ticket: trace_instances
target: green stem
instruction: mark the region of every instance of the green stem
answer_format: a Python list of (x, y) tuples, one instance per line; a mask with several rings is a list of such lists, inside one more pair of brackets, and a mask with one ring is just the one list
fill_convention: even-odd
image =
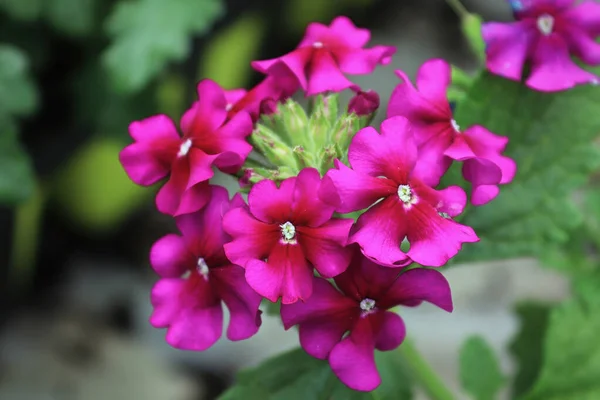
[(457, 15), (462, 19), (466, 18), (469, 14), (469, 12), (468, 11), (460, 1), (461, 0), (446, 0), (446, 1), (450, 7), (454, 10)]
[(399, 348), (399, 352), (401, 353), (413, 374), (421, 386), (432, 400), (454, 400), (454, 396), (441, 379), (419, 352), (416, 348), (411, 340), (406, 339)]

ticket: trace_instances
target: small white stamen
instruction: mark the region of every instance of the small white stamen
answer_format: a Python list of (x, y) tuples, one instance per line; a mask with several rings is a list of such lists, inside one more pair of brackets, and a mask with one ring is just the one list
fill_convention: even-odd
[(401, 201), (407, 205), (413, 203), (413, 194), (412, 190), (409, 185), (399, 185), (397, 192), (399, 197)]
[(367, 298), (365, 298), (360, 302), (360, 306), (361, 310), (366, 311), (364, 312), (369, 312), (373, 310), (375, 306), (375, 301), (371, 299)]
[(322, 42), (318, 41), (317, 41), (313, 43), (313, 47), (316, 48), (321, 48), (325, 45)]
[(598, 86), (600, 83), (600, 81), (597, 79), (595, 78), (591, 80), (590, 83), (590, 84), (594, 86)]
[(457, 120), (453, 119), (451, 121), (451, 125), (453, 129), (454, 129), (456, 133), (460, 133), (460, 127), (456, 121)]
[(180, 148), (178, 154), (179, 157), (182, 157), (187, 155), (189, 151), (192, 146), (192, 142), (191, 139), (186, 139), (180, 146)]
[(296, 231), (295, 227), (292, 223), (288, 221), (283, 224), (280, 225), (282, 236), (283, 241), (286, 243), (292, 243), (292, 244), (296, 242), (295, 237)]
[(197, 270), (199, 274), (203, 276), (205, 280), (208, 280), (209, 269), (208, 266), (203, 258), (199, 258), (197, 262)]
[(548, 36), (552, 33), (554, 25), (555, 19), (554, 21), (554, 17), (548, 14), (543, 14), (538, 17), (537, 21), (537, 25), (538, 29), (543, 35)]
[(230, 111), (233, 107), (233, 104), (232, 103), (228, 103), (227, 105), (226, 103), (225, 109), (226, 111)]
[(450, 219), (450, 215), (448, 213), (444, 212), (438, 212), (438, 213), (441, 217), (446, 219)]

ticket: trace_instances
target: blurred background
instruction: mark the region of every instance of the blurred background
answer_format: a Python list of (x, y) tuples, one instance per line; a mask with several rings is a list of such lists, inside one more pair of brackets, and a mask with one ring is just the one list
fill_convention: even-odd
[[(131, 141), (126, 130), (130, 121), (164, 112), (177, 120), (196, 97), (195, 84), (202, 78), (212, 78), (226, 88), (252, 87), (261, 77), (248, 66), (251, 60), (275, 57), (294, 49), (310, 21), (330, 22), (335, 15), (347, 15), (359, 26), (373, 30), (372, 43), (398, 46), (394, 62), (371, 75), (351, 78), (365, 89), (374, 89), (382, 96), (382, 109), (397, 81), (393, 69), (403, 69), (412, 76), (423, 61), (440, 56), (469, 71), (478, 66), (461, 34), (458, 18), (442, 0), (0, 0), (0, 400), (91, 400), (100, 399), (189, 400), (214, 399), (230, 384), (237, 369), (256, 364), (269, 356), (298, 345), (296, 334), (284, 331), (275, 317), (266, 317), (258, 336), (242, 343), (222, 341), (205, 353), (189, 353), (173, 350), (163, 341), (164, 331), (152, 329), (147, 320), (151, 311), (149, 291), (156, 279), (147, 261), (152, 242), (174, 229), (171, 220), (154, 209), (154, 189), (137, 188), (126, 176), (117, 160), (118, 152)], [(513, 368), (507, 346), (519, 327), (510, 307), (523, 300), (558, 300), (567, 295), (567, 285), (561, 278), (525, 259), (508, 262), (453, 267), (446, 272), (455, 296), (455, 312), (451, 315), (426, 306), (404, 312), (410, 335), (451, 387), (457, 391), (457, 350), (467, 336), (479, 332), (496, 348), (506, 372)], [(507, 20), (512, 17), (505, 0), (464, 0), (465, 7), (489, 20)], [(236, 190), (235, 180), (218, 175), (216, 181)]]

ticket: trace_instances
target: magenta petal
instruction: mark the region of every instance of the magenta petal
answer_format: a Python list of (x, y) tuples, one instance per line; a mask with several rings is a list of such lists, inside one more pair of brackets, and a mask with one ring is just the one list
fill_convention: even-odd
[(168, 215), (176, 216), (194, 212), (199, 210), (207, 204), (210, 198), (210, 190), (208, 182), (200, 183), (186, 190), (189, 173), (187, 159), (178, 159), (174, 164), (170, 179), (162, 187), (157, 194), (156, 199), (157, 209), (161, 212)]
[[(395, 73), (402, 81), (393, 91), (389, 102), (387, 116), (389, 118), (395, 116), (402, 116), (406, 117), (414, 123), (418, 123), (420, 119), (426, 120), (428, 124), (432, 121), (441, 120), (447, 120), (450, 110), (445, 94), (444, 97), (435, 102), (431, 99), (427, 99), (414, 87), (409, 78), (402, 70), (396, 70)], [(416, 134), (417, 143), (420, 144), (423, 140)], [(439, 100), (444, 101), (447, 105), (443, 107)]]
[[(311, 47), (307, 47), (297, 49), (281, 57), (269, 60), (253, 61), (250, 65), (257, 71), (270, 75), (277, 71), (289, 71), (295, 76), (302, 88), (306, 90), (308, 86), (306, 71), (306, 67), (312, 57), (314, 49)], [(286, 68), (277, 68), (279, 64), (283, 64)]]
[(351, 248), (345, 248), (348, 238), (349, 233), (354, 221), (351, 219), (333, 219), (317, 228), (302, 227), (298, 227), (299, 239), (300, 244), (306, 257), (323, 277), (330, 278), (342, 273), (349, 265), (352, 254)]
[(217, 305), (206, 308), (186, 308), (181, 310), (176, 320), (172, 322), (167, 332), (166, 341), (173, 347), (184, 350), (201, 351), (205, 350), (212, 346), (221, 336), (222, 332), (223, 318), (222, 306), (219, 302)]
[(596, 65), (600, 64), (600, 43), (596, 42), (591, 36), (577, 29), (572, 29), (567, 35), (567, 41), (574, 54), (587, 64), (592, 65)]
[(161, 114), (144, 119), (144, 120), (132, 122), (129, 126), (129, 132), (131, 137), (137, 142), (175, 141), (179, 142), (181, 140), (173, 121), (167, 116)]
[(295, 177), (286, 179), (280, 183), (279, 189), (273, 180), (264, 180), (257, 183), (250, 192), (248, 198), (248, 202), (251, 213), (258, 219), (266, 223), (283, 223), (291, 217), (291, 208), (293, 200), (296, 179)]
[(251, 215), (246, 207), (233, 209), (225, 214), (223, 221), (223, 229), (234, 239), (223, 246), (228, 259), (233, 263), (243, 267), (252, 259), (265, 259), (278, 240), (281, 234), (278, 226), (274, 225), (269, 225), (257, 220)]
[[(357, 48), (365, 46), (369, 41), (371, 36), (369, 29), (360, 28), (356, 27), (350, 18), (343, 16), (338, 16), (332, 20), (330, 26), (325, 28), (329, 30), (342, 40), (349, 46)], [(307, 36), (311, 36), (310, 33), (311, 25), (313, 29), (319, 25), (325, 27), (321, 24), (315, 23), (311, 23), (307, 29)]]
[(434, 208), (427, 204), (420, 202), (411, 207), (407, 213), (408, 219), (408, 230), (407, 237), (410, 244), (410, 249), (407, 254), (412, 260), (422, 265), (427, 266), (438, 267), (443, 265), (460, 251), (463, 243), (468, 242), (476, 242), (480, 240), (471, 228), (442, 217), (438, 213)]
[(397, 189), (396, 185), (390, 179), (383, 179), (356, 172), (340, 162), (336, 162), (337, 169), (330, 169), (323, 179), (318, 195), (324, 201), (336, 206), (336, 210), (341, 213), (346, 213), (360, 210), (368, 207), (381, 198), (395, 192)]
[(416, 82), (419, 92), (428, 99), (432, 99), (438, 101), (442, 101), (446, 100), (446, 93), (451, 81), (451, 67), (449, 63), (442, 59), (432, 59), (427, 61), (419, 68), (416, 79)]
[(261, 320), (259, 308), (262, 298), (247, 284), (244, 275), (244, 270), (238, 266), (228, 265), (211, 269), (210, 274), (214, 278), (219, 296), (225, 303), (230, 312), (230, 320), (227, 332), (228, 339), (236, 341), (246, 339), (252, 336), (257, 332), (261, 324)]
[(174, 234), (168, 234), (154, 243), (150, 251), (150, 262), (153, 268), (161, 277), (168, 278), (175, 278), (179, 277), (187, 270), (189, 265), (194, 263), (193, 255), (189, 251), (183, 238)]
[(244, 111), (238, 111), (230, 120), (213, 134), (214, 144), (211, 146), (213, 151), (222, 154), (215, 160), (215, 164), (218, 168), (227, 173), (234, 173), (241, 167), (246, 158), (252, 150), (252, 146), (246, 141), (246, 137), (252, 133), (253, 125), (252, 119), (248, 113)]
[(319, 192), (319, 188), (321, 184), (321, 178), (319, 172), (313, 168), (304, 168), (298, 175), (295, 182), (291, 217), (296, 225), (304, 225), (312, 227), (317, 227), (328, 221), (332, 217), (335, 207), (323, 202), (314, 194)]
[(403, 207), (397, 198), (390, 196), (375, 205), (361, 215), (358, 219), (349, 239), (349, 243), (358, 243), (362, 251), (365, 256), (382, 265), (392, 267), (404, 266), (411, 262), (408, 256), (400, 249), (400, 245), (407, 232), (407, 227), (406, 214)]
[(247, 94), (247, 90), (243, 89), (238, 89), (224, 90), (226, 100), (227, 102), (227, 108), (231, 107), (240, 100)]
[(476, 125), (467, 129), (461, 137), (466, 138), (477, 157), (489, 160), (501, 169), (501, 178), (499, 183), (504, 184), (509, 183), (514, 178), (517, 168), (515, 161), (501, 154), (504, 150), (508, 142), (508, 138), (496, 135), (485, 128), (481, 126)]
[(153, 148), (151, 144), (145, 143), (133, 143), (124, 148), (119, 154), (119, 160), (130, 179), (138, 185), (148, 186), (153, 184), (166, 176), (169, 172), (171, 168), (171, 164), (167, 157), (160, 157), (157, 153), (157, 149)]
[(377, 370), (374, 357), (374, 351), (375, 341), (371, 326), (368, 318), (362, 318), (355, 326), (350, 335), (335, 346), (332, 350), (329, 356), (329, 363), (335, 375), (346, 385), (352, 389), (360, 391), (371, 391), (378, 387), (381, 382), (381, 379)]
[(421, 268), (415, 268), (402, 273), (382, 296), (380, 300), (381, 306), (385, 308), (391, 308), (399, 305), (410, 306), (416, 306), (425, 301), (429, 302), (450, 313), (453, 309), (451, 290), (449, 284), (443, 275), (439, 271)]
[(578, 4), (570, 8), (563, 13), (563, 18), (567, 19), (575, 26), (583, 30), (592, 36), (596, 36), (600, 35), (600, 4), (593, 0), (583, 0)]
[(212, 132), (221, 126), (226, 119), (227, 115), (226, 107), (227, 103), (223, 89), (215, 82), (208, 79), (204, 79), (198, 84), (197, 89), (199, 99), (192, 107), (192, 111), (185, 114), (180, 123), (182, 131), (188, 136), (192, 136), (201, 135), (205, 132)]
[(381, 351), (388, 351), (397, 348), (404, 340), (406, 336), (406, 327), (401, 317), (393, 312), (385, 311), (378, 317), (381, 319), (378, 331), (376, 333), (376, 340), (375, 347)]
[(472, 204), (476, 206), (480, 206), (486, 204), (495, 198), (499, 193), (500, 189), (495, 185), (482, 185), (478, 186), (474, 186), (471, 195), (471, 200)]
[(537, 90), (546, 92), (559, 91), (571, 88), (579, 84), (590, 83), (599, 80), (594, 74), (586, 71), (577, 65), (571, 58), (568, 47), (564, 40), (559, 35), (549, 35), (551, 36), (541, 38), (537, 43), (533, 56), (531, 73), (526, 82), (527, 86)]
[(153, 286), (151, 293), (151, 302), (153, 306), (153, 312), (150, 318), (150, 323), (157, 328), (164, 328), (169, 326), (176, 318), (181, 308), (179, 300), (180, 293), (184, 290), (186, 281), (181, 279), (161, 279)]
[(486, 65), (489, 71), (493, 73), (515, 81), (520, 81), (522, 76), (524, 65), (534, 37), (530, 33), (526, 22), (500, 23), (490, 22), (482, 25), (482, 32), (483, 38), (486, 44)]
[(251, 260), (246, 264), (246, 279), (249, 285), (259, 294), (273, 302), (277, 301), (280, 296), (282, 299), (282, 304), (290, 304), (300, 300), (305, 301), (312, 295), (312, 271), (305, 258), (299, 245), (287, 244), (278, 244), (273, 249), (267, 261)]
[(337, 62), (338, 60), (340, 70), (348, 74), (367, 74), (372, 73), (379, 64), (386, 65), (390, 63), (392, 58), (396, 51), (396, 47), (386, 46), (376, 46), (369, 49), (345, 49), (341, 51), (334, 51)]
[(438, 203), (436, 208), (438, 212), (442, 212), (447, 213), (450, 217), (454, 217), (462, 213), (467, 201), (467, 197), (465, 191), (461, 188), (457, 186), (452, 186), (442, 190), (436, 191), (436, 195), (438, 198)]
[(485, 184), (487, 185), (500, 183), (502, 176), (502, 171), (496, 164), (489, 160), (480, 158), (475, 158), (464, 161), (462, 170), (463, 176), (467, 181), (472, 183), (475, 186)]
[(329, 92), (339, 92), (352, 87), (355, 85), (345, 77), (329, 51), (320, 49), (314, 51), (310, 66), (310, 72), (308, 80), (307, 96), (313, 96), (320, 93)]
[(188, 155), (190, 169), (190, 173), (186, 189), (188, 189), (199, 183), (207, 181), (215, 175), (212, 169), (213, 162), (216, 158), (216, 156), (207, 154), (203, 151), (197, 148), (192, 147), (189, 152)]

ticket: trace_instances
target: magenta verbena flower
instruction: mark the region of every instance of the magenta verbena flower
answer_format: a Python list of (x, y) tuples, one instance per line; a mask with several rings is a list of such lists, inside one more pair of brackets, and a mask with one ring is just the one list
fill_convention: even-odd
[(257, 332), (261, 322), (259, 307), (262, 298), (246, 284), (243, 269), (231, 263), (225, 256), (223, 246), (229, 239), (222, 228), (222, 215), (231, 208), (244, 204), (239, 194), (230, 202), (226, 188), (211, 186), (209, 190), (211, 194), (210, 201), (202, 211), (177, 217), (175, 222), (183, 235), (169, 234), (158, 240), (151, 249), (150, 260), (153, 268), (161, 277), (152, 290), (151, 301), (154, 308), (150, 321), (152, 325), (158, 328), (167, 328), (166, 341), (175, 348), (200, 351), (208, 349), (221, 337), (223, 322), (222, 302), (229, 310), (231, 316), (226, 336), (231, 340), (241, 340), (249, 338)]
[(122, 165), (129, 176), (135, 183), (146, 186), (151, 185), (168, 175), (169, 179), (157, 194), (156, 203), (158, 210), (166, 214), (176, 216), (197, 211), (205, 205), (209, 198), (208, 181), (213, 175), (213, 165), (228, 173), (235, 173), (241, 166), (252, 148), (245, 138), (252, 133), (253, 125), (250, 117), (246, 111), (237, 112), (232, 118), (228, 119), (227, 100), (225, 93), (214, 81), (204, 80), (198, 85), (199, 101), (182, 117), (181, 124), (182, 136), (180, 136), (174, 123), (166, 115), (159, 115), (131, 123), (129, 131), (135, 142), (122, 150), (119, 156)]
[[(393, 117), (381, 123), (381, 135), (372, 127), (366, 127), (357, 133), (350, 144), (348, 157), (351, 168), (336, 160), (336, 168), (329, 171), (324, 178), (319, 194), (323, 200), (336, 205), (338, 213), (346, 213), (369, 208), (358, 219), (350, 234), (349, 243), (358, 243), (363, 253), (377, 263), (392, 267), (404, 266), (414, 261), (426, 266), (441, 266), (459, 252), (463, 242), (475, 242), (479, 240), (471, 228), (457, 223), (451, 218), (461, 213), (466, 203), (466, 194), (460, 187), (454, 186), (439, 191), (432, 188), (431, 184), (439, 179), (437, 169), (419, 157), (409, 121), (403, 117)], [(401, 243), (406, 238), (411, 246), (406, 254), (401, 248)]]
[(508, 142), (508, 138), (495, 135), (482, 126), (472, 126), (462, 131), (454, 119), (446, 94), (451, 81), (451, 66), (445, 61), (438, 58), (425, 62), (418, 71), (415, 88), (405, 73), (399, 70), (395, 72), (403, 82), (396, 87), (391, 96), (388, 108), (388, 117), (400, 115), (406, 117), (411, 121), (420, 159), (428, 163), (439, 178), (447, 171), (453, 160), (463, 162), (463, 177), (473, 185), (471, 201), (474, 205), (482, 205), (492, 200), (499, 193), (498, 184), (506, 184), (513, 180), (516, 170), (516, 162), (502, 154)]
[(370, 115), (376, 112), (380, 105), (380, 97), (378, 93), (373, 90), (369, 90), (365, 91), (359, 90), (350, 100), (348, 104), (348, 113), (354, 113), (360, 116), (365, 116)]
[(375, 389), (381, 381), (374, 359), (374, 350), (388, 351), (397, 348), (405, 338), (406, 331), (404, 323), (400, 316), (388, 310), (399, 305), (413, 307), (427, 301), (449, 312), (453, 309), (450, 288), (444, 276), (437, 271), (419, 268), (405, 271), (397, 268), (388, 268), (377, 265), (356, 252), (347, 271), (334, 278), (337, 289), (329, 282), (320, 278), (313, 278), (314, 293), (307, 301), (281, 306), (281, 317), (286, 329), (299, 324), (299, 336), (301, 345), (308, 354), (319, 359), (328, 359), (332, 370), (341, 381), (354, 390), (369, 391)]
[(224, 246), (228, 258), (234, 263), (244, 267), (246, 279), (250, 286), (267, 299), (274, 301), (281, 297), (282, 303), (286, 304), (308, 299), (312, 293), (313, 265), (322, 276), (329, 278), (338, 275), (346, 269), (350, 261), (350, 249), (344, 249), (353, 220), (332, 218), (335, 208), (323, 202), (315, 195), (322, 183), (317, 169), (308, 168), (301, 171), (298, 176), (282, 181), (278, 188), (272, 180), (264, 180), (257, 183), (249, 193), (248, 206), (231, 210), (224, 216), (224, 227), (234, 240)]
[(570, 56), (575, 56), (585, 63), (591, 65), (600, 65), (600, 43), (595, 42), (600, 33), (600, 4), (591, 0), (582, 1), (568, 0), (523, 0), (510, 2), (517, 21), (510, 23), (501, 23), (493, 22), (484, 24), (482, 28), (483, 39), (486, 43), (487, 67), (492, 73), (517, 81), (521, 80), (525, 63), (530, 63), (530, 73), (525, 82), (527, 86), (540, 91), (558, 91), (568, 89), (576, 85), (586, 83), (598, 83), (598, 77), (578, 66)]
[(370, 30), (357, 28), (349, 18), (341, 16), (334, 19), (329, 27), (320, 23), (312, 23), (308, 25), (304, 38), (295, 50), (283, 56), (272, 59), (252, 62), (252, 67), (261, 72), (277, 77), (290, 72), (295, 76), (300, 86), (310, 95), (326, 92), (337, 92), (356, 86), (343, 74), (367, 74), (372, 72), (378, 64), (386, 65), (391, 62), (391, 57), (396, 51), (395, 47), (383, 46), (378, 46), (368, 49), (363, 48), (370, 39)]

